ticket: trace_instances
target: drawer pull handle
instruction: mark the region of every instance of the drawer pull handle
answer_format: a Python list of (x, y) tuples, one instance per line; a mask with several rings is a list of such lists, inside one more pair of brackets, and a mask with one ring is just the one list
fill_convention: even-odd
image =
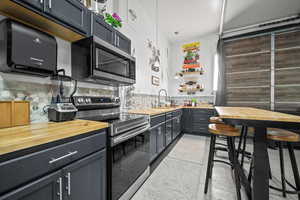
[(48, 164), (52, 164), (66, 158), (74, 155), (78, 153), (78, 151), (73, 151), (75, 152), (71, 152), (61, 157), (57, 158), (52, 158), (52, 160), (48, 162), (50, 163)]
[(59, 192), (56, 194), (59, 196), (59, 200), (62, 200), (62, 178), (60, 177), (57, 182), (59, 185)]

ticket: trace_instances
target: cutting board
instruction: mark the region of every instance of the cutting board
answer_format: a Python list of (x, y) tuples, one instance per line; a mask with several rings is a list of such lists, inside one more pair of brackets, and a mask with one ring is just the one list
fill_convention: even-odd
[(6, 128), (18, 126), (21, 126), (30, 124), (30, 102), (28, 101), (0, 101), (0, 128)]

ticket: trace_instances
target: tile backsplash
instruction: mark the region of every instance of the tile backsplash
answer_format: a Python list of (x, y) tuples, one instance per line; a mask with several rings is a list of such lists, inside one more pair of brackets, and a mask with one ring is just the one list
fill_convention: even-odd
[[(30, 101), (31, 109), (31, 122), (43, 122), (48, 121), (47, 113), (43, 111), (51, 102), (52, 95), (51, 84), (46, 82), (36, 83), (38, 82), (33, 82), (10, 80), (0, 79), (0, 100), (26, 100)], [(114, 88), (106, 86), (99, 86), (96, 88), (91, 88), (79, 86), (77, 91), (75, 95), (84, 95), (95, 96), (99, 95), (104, 96), (113, 96), (115, 92)]]
[[(47, 79), (40, 79), (33, 81), (28, 81), (17, 78), (2, 79), (0, 73), (0, 100), (26, 100), (30, 101), (31, 107), (31, 122), (44, 122), (48, 121), (47, 113), (43, 110), (51, 103), (52, 93), (52, 88), (50, 82), (44, 80)], [(137, 109), (150, 108), (158, 104), (158, 95), (148, 94), (140, 94), (135, 93), (135, 86), (123, 86), (116, 88), (108, 86), (94, 85), (91, 88), (89, 84), (79, 83), (77, 91), (75, 95), (102, 96), (114, 96), (118, 92), (121, 99), (121, 109), (125, 112), (131, 109)], [(169, 100), (174, 100), (175, 104), (182, 105), (185, 100), (189, 100), (192, 98), (187, 96), (188, 97), (169, 97)], [(205, 97), (194, 97), (200, 102), (212, 103), (213, 98), (209, 96)], [(2, 75), (3, 77), (7, 75)], [(162, 99), (165, 97), (161, 97)]]

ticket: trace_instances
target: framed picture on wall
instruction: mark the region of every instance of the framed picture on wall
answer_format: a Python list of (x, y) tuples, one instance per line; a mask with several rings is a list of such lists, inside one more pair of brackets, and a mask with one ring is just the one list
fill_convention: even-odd
[(160, 81), (159, 77), (155, 76), (152, 76), (152, 85), (157, 86), (159, 86), (160, 85)]

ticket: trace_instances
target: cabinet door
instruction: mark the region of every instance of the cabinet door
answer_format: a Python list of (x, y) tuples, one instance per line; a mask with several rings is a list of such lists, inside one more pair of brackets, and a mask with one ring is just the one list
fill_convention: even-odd
[(170, 144), (172, 141), (172, 120), (170, 120), (166, 122), (166, 133), (165, 138), (166, 142), (166, 146)]
[(65, 199), (72, 200), (81, 200), (85, 199), (92, 200), (106, 200), (106, 150), (102, 150), (91, 155), (70, 165), (63, 169), (63, 171), (65, 182), (65, 194), (64, 192)]
[(157, 127), (157, 150), (158, 154), (162, 152), (164, 150), (165, 146), (165, 137), (166, 127), (165, 123)]
[(114, 35), (114, 31), (113, 27), (112, 27), (105, 22), (103, 17), (99, 16), (97, 16), (93, 14), (93, 15), (92, 34), (109, 43), (114, 45), (115, 44), (114, 41), (115, 40)]
[(184, 132), (188, 133), (192, 132), (192, 109), (185, 109), (183, 110), (183, 114), (182, 127)]
[(177, 117), (173, 119), (173, 128), (172, 126), (173, 130), (173, 141), (181, 132), (181, 118), (182, 117), (178, 116)]
[(88, 32), (89, 25), (90, 19), (89, 21), (88, 9), (82, 4), (77, 0), (45, 0), (46, 2), (45, 12), (49, 14), (53, 17), (58, 19), (58, 20), (68, 24), (69, 25), (80, 30), (81, 32), (86, 33)]
[(62, 200), (63, 194), (62, 195), (63, 189), (62, 184), (61, 171), (54, 173), (44, 177), (38, 180), (28, 184), (23, 187), (20, 188), (5, 195), (0, 197), (0, 200)]
[(116, 32), (115, 37), (116, 37), (115, 40), (115, 46), (129, 54), (131, 54), (131, 40), (129, 39), (125, 36), (119, 32)]
[(150, 130), (150, 155), (151, 153), (150, 161), (152, 161), (156, 158), (157, 154), (157, 138), (158, 128), (154, 128)]

